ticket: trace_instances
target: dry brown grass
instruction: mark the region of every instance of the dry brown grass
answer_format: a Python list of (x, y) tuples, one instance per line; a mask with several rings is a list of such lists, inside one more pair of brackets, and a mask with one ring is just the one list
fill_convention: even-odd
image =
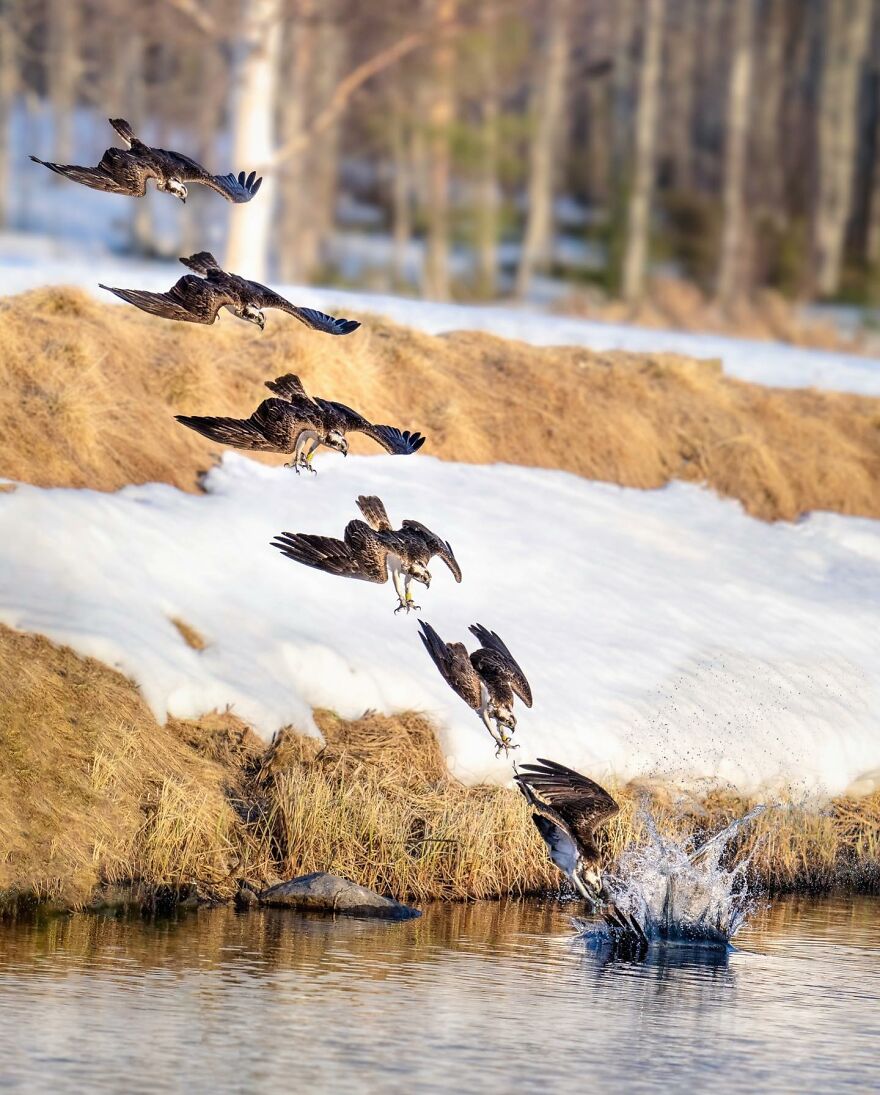
[[(521, 795), (507, 788), (465, 787), (449, 776), (431, 724), (418, 715), (377, 716), (345, 721), (326, 711), (315, 712), (326, 744), (285, 731), (268, 750), (241, 721), (226, 712), (159, 726), (131, 682), (110, 668), (36, 636), (0, 629), (0, 901), (37, 897), (68, 907), (86, 904), (97, 886), (132, 883), (145, 894), (168, 890), (222, 900), (232, 897), (241, 879), (257, 887), (310, 870), (333, 870), (390, 895), (412, 899), (497, 897), (559, 886)], [(880, 890), (880, 792), (866, 798), (836, 800), (820, 812), (796, 807), (768, 811), (744, 831), (737, 855), (754, 854), (754, 873), (773, 889), (844, 886)], [(727, 794), (683, 802), (654, 787), (649, 806), (661, 830), (675, 836), (715, 831), (750, 807), (750, 802)], [(604, 835), (607, 858), (614, 859), (627, 844), (645, 837), (638, 809), (643, 790), (634, 787), (615, 788), (623, 809)]]
[[(435, 338), (371, 316), (354, 336), (333, 340), (275, 315), (264, 334), (231, 319), (209, 328), (166, 322), (126, 308), (100, 303), (73, 289), (38, 290), (0, 303), (0, 475), (48, 486), (88, 486), (111, 491), (131, 482), (164, 481), (190, 491), (223, 449), (175, 423), (173, 414), (247, 414), (266, 393), (261, 382), (288, 370), (298, 372), (312, 392), (350, 403), (374, 419), (424, 431), (429, 454), (481, 464), (497, 461), (564, 469), (588, 478), (653, 489), (675, 478), (708, 483), (721, 494), (739, 499), (750, 514), (767, 519), (792, 519), (812, 509), (880, 517), (880, 401), (846, 394), (768, 389), (725, 378), (717, 365), (674, 356), (592, 352), (581, 348), (539, 348), (470, 331)], [(355, 439), (354, 451), (377, 451), (369, 442)]]
[(704, 292), (695, 283), (665, 276), (652, 279), (642, 300), (634, 304), (610, 298), (596, 289), (575, 290), (560, 301), (556, 309), (559, 313), (611, 323), (626, 323), (651, 328), (705, 332), (759, 340), (777, 341), (808, 348), (837, 351), (874, 356), (879, 348), (874, 332), (862, 330), (852, 334), (842, 331), (835, 323), (807, 315), (798, 304), (787, 299), (777, 291), (768, 289), (757, 290), (749, 297), (740, 298), (727, 308), (722, 307), (717, 298)]

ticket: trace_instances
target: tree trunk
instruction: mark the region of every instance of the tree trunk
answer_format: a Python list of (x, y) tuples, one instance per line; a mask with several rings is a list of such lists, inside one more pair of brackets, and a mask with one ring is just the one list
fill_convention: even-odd
[(633, 304), (643, 294), (648, 259), (650, 220), (655, 171), (656, 132), (659, 109), (659, 94), (664, 13), (664, 0), (646, 0), (644, 16), (643, 45), (639, 76), (639, 90), (635, 129), (634, 167), (628, 203), (627, 232), (623, 262), (622, 291), (625, 300)]
[[(280, 198), (279, 214), (281, 246), (279, 256), (279, 272), (283, 281), (290, 282), (302, 280), (305, 274), (304, 230), (307, 219), (311, 216), (312, 197), (315, 191), (312, 175), (312, 149), (307, 147), (286, 161), (279, 178)], [(300, 0), (297, 6), (297, 19), (290, 27), (286, 52), (289, 62), (287, 79), (285, 83), (281, 121), (284, 144), (301, 139), (313, 108), (312, 85), (312, 69), (315, 53), (314, 0)]]
[(53, 159), (63, 164), (71, 162), (73, 157), (73, 130), (74, 116), (77, 103), (77, 88), (79, 76), (79, 63), (78, 41), (79, 19), (78, 0), (52, 0), (49, 11), (48, 85), (52, 108), (54, 137), (53, 144)]
[[(301, 277), (307, 280), (311, 278), (320, 261), (327, 238), (334, 228), (337, 193), (340, 129), (343, 119), (342, 114), (320, 135), (310, 156), (310, 178), (311, 196), (309, 214), (303, 218), (300, 248), (301, 260)], [(344, 26), (326, 19), (318, 27), (316, 56), (321, 59), (314, 73), (314, 86), (311, 102), (315, 113), (325, 107), (338, 83), (346, 61), (347, 43)]]
[(563, 124), (569, 53), (568, 32), (570, 0), (553, 0), (550, 10), (545, 51), (537, 94), (537, 107), (534, 117), (534, 130), (531, 141), (527, 198), (527, 217), (515, 289), (518, 298), (526, 295), (536, 269), (547, 266), (551, 258), (553, 225), (554, 171)]
[(454, 116), (454, 92), (453, 85), (455, 54), (450, 31), (457, 12), (457, 0), (434, 0), (434, 32), (433, 71), (434, 81), (428, 117), (429, 124), (427, 230), (424, 288), (424, 294), (438, 300), (448, 300), (450, 295), (449, 252), (449, 190), (451, 163), (450, 129)]
[(723, 201), (723, 224), (717, 292), (720, 301), (725, 308), (732, 305), (743, 289), (743, 253), (746, 231), (745, 206), (745, 176), (748, 144), (753, 52), (753, 14), (754, 0), (737, 0), (734, 6), (733, 51), (728, 84), (728, 99), (725, 135)]
[(599, 77), (595, 77), (587, 80), (586, 91), (587, 150), (586, 183), (589, 202), (606, 206), (614, 181), (611, 174), (612, 168), (612, 160), (608, 137), (609, 133), (608, 124), (610, 115), (609, 92), (609, 80)]
[(484, 0), (482, 8), (482, 21), (485, 38), (481, 52), (482, 68), (482, 89), (480, 129), (480, 157), (477, 187), (476, 220), (477, 293), (481, 298), (490, 299), (496, 295), (499, 204), (498, 161), (499, 151), (499, 121), (500, 107), (498, 81), (496, 40), (498, 7), (496, 0)]
[(407, 278), (406, 261), (412, 233), (412, 194), (411, 167), (408, 145), (404, 100), (398, 73), (393, 73), (390, 94), (390, 126), (392, 186), (392, 279), (395, 286), (402, 286)]
[(782, 130), (781, 124), (784, 84), (788, 67), (785, 52), (786, 21), (784, 0), (769, 0), (769, 8), (761, 29), (764, 41), (760, 66), (761, 75), (755, 86), (760, 97), (760, 109), (755, 112), (754, 122), (756, 127), (756, 169), (759, 185), (756, 190), (762, 209), (777, 221), (785, 217), (784, 163), (780, 153)]
[(814, 218), (815, 288), (821, 296), (833, 296), (839, 289), (846, 232), (852, 205), (857, 129), (857, 113), (859, 82), (868, 34), (871, 9), (870, 0), (826, 0), (825, 53), (822, 71), (818, 123), (818, 192)]
[(673, 168), (674, 187), (682, 191), (691, 191), (694, 182), (693, 159), (694, 144), (693, 119), (696, 72), (697, 10), (694, 0), (683, 0), (679, 5), (679, 19), (677, 31), (671, 38), (670, 61), (673, 70), (669, 75), (669, 85), (672, 101), (670, 108), (671, 120), (670, 148)]
[[(119, 99), (119, 106), (124, 106), (127, 118), (137, 134), (146, 120), (147, 112), (146, 79), (144, 69), (144, 44), (141, 35), (133, 31), (118, 43), (119, 58), (124, 62), (117, 71), (120, 76), (123, 71), (127, 74), (127, 89), (123, 88), (124, 98)], [(130, 228), (131, 247), (137, 253), (149, 253), (153, 245), (151, 206), (148, 195), (133, 201)]]
[(612, 117), (611, 131), (612, 167), (614, 178), (618, 185), (627, 178), (630, 156), (630, 142), (633, 101), (633, 80), (632, 49), (635, 20), (635, 0), (618, 0), (613, 6), (613, 20), (614, 57), (611, 78)]
[(16, 93), (18, 89), (18, 29), (16, 23), (16, 0), (2, 0), (0, 7), (0, 225), (6, 226), (10, 219), (9, 196), (13, 191), (10, 175), (10, 130)]
[[(274, 122), (278, 77), (280, 47), (281, 0), (243, 0), (241, 25), (242, 49), (238, 67), (237, 94), (233, 117), (233, 170), (253, 170), (269, 165), (275, 145), (275, 129)], [(258, 199), (236, 207), (232, 212), (226, 259), (227, 269), (258, 280), (267, 276), (272, 228), (275, 217), (275, 182), (267, 170)]]
[(873, 137), (872, 156), (870, 172), (865, 250), (865, 258), (868, 265), (875, 269), (880, 265), (880, 69), (876, 68), (872, 74)]

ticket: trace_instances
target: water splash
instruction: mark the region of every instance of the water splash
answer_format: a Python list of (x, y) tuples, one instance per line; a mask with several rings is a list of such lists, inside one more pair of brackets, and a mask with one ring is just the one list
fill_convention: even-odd
[[(747, 871), (751, 856), (730, 870), (721, 865), (722, 854), (737, 832), (766, 809), (766, 805), (758, 805), (723, 829), (697, 845), (691, 840), (678, 841), (661, 835), (649, 810), (642, 808), (641, 817), (648, 835), (648, 842), (623, 852), (614, 872), (605, 876), (606, 889), (615, 907), (634, 921), (648, 939), (702, 942), (724, 945), (730, 942), (757, 906), (757, 898), (749, 886)], [(597, 934), (596, 925), (580, 920), (572, 921), (581, 934), (594, 939), (616, 940), (620, 938), (621, 930), (607, 923)]]

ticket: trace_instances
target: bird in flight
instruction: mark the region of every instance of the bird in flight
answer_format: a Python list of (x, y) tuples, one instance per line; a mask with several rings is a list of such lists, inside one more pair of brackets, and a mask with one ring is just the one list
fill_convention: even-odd
[(334, 335), (347, 335), (361, 326), (357, 321), (335, 318), (315, 309), (297, 307), (272, 290), (258, 283), (224, 271), (212, 254), (201, 252), (178, 260), (195, 273), (182, 276), (167, 293), (158, 293), (101, 286), (122, 299), (149, 313), (168, 319), (207, 324), (212, 324), (224, 306), (240, 319), (257, 324), (262, 330), (266, 324), (263, 309), (274, 308), (290, 314), (310, 328)]
[(177, 421), (212, 440), (247, 450), (293, 454), (294, 460), (285, 466), (294, 468), (299, 475), (301, 467), (316, 473), (311, 461), (316, 450), (321, 444), (347, 455), (348, 449), (347, 432), (361, 432), (370, 437), (392, 454), (409, 455), (419, 450), (426, 439), (419, 433), (400, 430), (391, 426), (373, 424), (344, 404), (307, 395), (299, 378), (292, 373), (264, 383), (276, 396), (263, 400), (248, 419), (176, 415)]
[(157, 190), (172, 194), (185, 203), (188, 192), (187, 183), (197, 183), (211, 188), (233, 203), (249, 202), (257, 193), (263, 180), (252, 171), (247, 177), (243, 171), (238, 174), (212, 175), (197, 162), (180, 153), (150, 147), (135, 136), (129, 123), (122, 119), (109, 119), (110, 124), (127, 146), (123, 149), (115, 147), (107, 149), (96, 167), (57, 164), (31, 156), (31, 160), (61, 175), (94, 189), (121, 195), (140, 197), (146, 193), (148, 179), (155, 179)]
[(532, 809), (532, 818), (548, 849), (551, 860), (570, 880), (579, 894), (596, 910), (601, 908), (603, 917), (608, 924), (645, 945), (648, 941), (646, 933), (636, 919), (609, 900), (601, 875), (599, 850), (595, 837), (596, 831), (619, 813), (619, 806), (610, 794), (594, 781), (554, 761), (538, 758), (537, 764), (524, 764), (515, 772), (514, 779)]
[(516, 721), (512, 711), (515, 694), (528, 708), (532, 708), (532, 692), (527, 678), (505, 644), (497, 634), (477, 623), (468, 628), (481, 645), (469, 656), (463, 643), (445, 643), (429, 624), (420, 620), (421, 640), (447, 684), (480, 716), (496, 743), (496, 757), (514, 747), (509, 734), (515, 730)]
[(346, 526), (342, 540), (316, 535), (284, 532), (275, 537), (271, 543), (290, 559), (332, 574), (383, 584), (392, 576), (399, 603), (394, 612), (417, 610), (409, 586), (414, 581), (430, 587), (431, 577), (427, 565), (435, 555), (445, 562), (457, 582), (461, 582), (461, 571), (450, 545), (418, 521), (404, 520), (400, 529), (393, 530), (382, 501), (377, 496), (359, 496), (357, 504), (366, 521), (354, 519)]

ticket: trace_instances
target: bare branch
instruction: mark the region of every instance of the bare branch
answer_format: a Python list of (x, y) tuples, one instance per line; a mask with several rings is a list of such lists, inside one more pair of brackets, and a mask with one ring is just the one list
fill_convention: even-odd
[(294, 139), (279, 147), (269, 164), (261, 166), (261, 170), (269, 170), (302, 151), (314, 138), (326, 130), (344, 109), (353, 95), (368, 81), (427, 43), (430, 37), (426, 31), (407, 35), (379, 52), (353, 69), (336, 87), (324, 108), (316, 115), (311, 124)]
[(201, 5), (197, 0), (164, 0), (168, 5), (186, 17), (203, 33), (213, 37), (220, 36), (220, 29), (215, 19)]

